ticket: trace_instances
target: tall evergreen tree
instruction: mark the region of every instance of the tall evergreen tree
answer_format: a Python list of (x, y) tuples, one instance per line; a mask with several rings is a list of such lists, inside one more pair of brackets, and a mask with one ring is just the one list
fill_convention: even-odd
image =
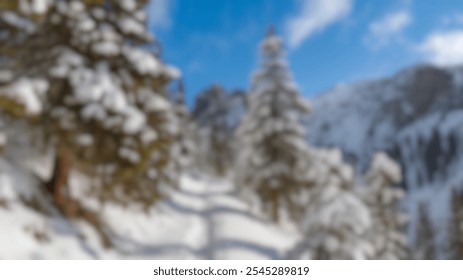
[(31, 127), (40, 127), (49, 144), (57, 152), (55, 170), (48, 186), (58, 205), (63, 205), (70, 171), (76, 168), (95, 178), (95, 189), (102, 199), (111, 199), (119, 202), (136, 201), (148, 206), (158, 197), (156, 184), (175, 178), (165, 169), (172, 160), (170, 147), (178, 129), (171, 103), (166, 98), (165, 87), (171, 79), (178, 77), (176, 70), (161, 63), (157, 50), (151, 51), (145, 46), (153, 45), (153, 39), (146, 26), (147, 16), (145, 10), (148, 0), (19, 0), (0, 11), (0, 71), (3, 77), (0, 90), (0, 107), (20, 118), (31, 120)]
[(417, 225), (415, 231), (416, 236), (415, 238), (414, 255), (415, 259), (424, 260), (432, 260), (436, 259), (435, 230), (429, 216), (428, 204), (421, 202), (418, 206), (418, 216)]
[(399, 204), (404, 195), (404, 190), (392, 186), (402, 181), (402, 176), (400, 166), (391, 159), (384, 153), (377, 153), (374, 157), (369, 171), (366, 176), (367, 186), (365, 196), (366, 201), (371, 211), (373, 220), (373, 224), (370, 235), (375, 251), (374, 259), (404, 259), (408, 258), (408, 242), (404, 231), (407, 220), (405, 214), (400, 212), (399, 208)]
[(235, 173), (235, 180), (237, 185), (244, 188), (252, 188), (270, 210), (271, 216), (275, 221), (279, 221), (279, 211), (281, 199), (288, 197), (287, 193), (291, 192), (300, 187), (306, 185), (310, 163), (308, 155), (308, 149), (305, 137), (305, 130), (299, 121), (299, 114), (309, 112), (309, 105), (302, 100), (294, 83), (285, 60), (282, 39), (275, 34), (274, 30), (270, 28), (268, 33), (261, 45), (262, 61), (262, 69), (253, 76), (252, 86), (248, 98), (248, 110), (237, 130), (237, 135), (239, 151)]
[(463, 194), (457, 190), (453, 190), (451, 195), (449, 228), (448, 231), (448, 239), (447, 250), (449, 259), (454, 260), (463, 260)]

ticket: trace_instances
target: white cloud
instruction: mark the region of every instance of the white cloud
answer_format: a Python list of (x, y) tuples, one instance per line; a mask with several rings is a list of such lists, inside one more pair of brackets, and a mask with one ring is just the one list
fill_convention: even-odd
[(349, 15), (352, 9), (353, 4), (353, 0), (307, 0), (305, 1), (300, 1), (300, 13), (286, 22), (286, 29), (289, 45), (292, 48), (296, 48), (301, 45), (302, 42), (310, 37), (317, 32), (323, 31), (326, 27), (336, 22)]
[(174, 4), (175, 0), (152, 0), (148, 7), (148, 24), (151, 29), (156, 28), (168, 28), (172, 25), (171, 14)]
[(387, 14), (381, 18), (373, 22), (369, 26), (369, 32), (366, 41), (370, 46), (378, 48), (378, 47), (382, 47), (388, 44), (393, 40), (400, 36), (404, 29), (408, 27), (412, 23), (413, 19), (409, 12), (405, 10), (402, 10)]
[(463, 30), (455, 30), (453, 31), (437, 32), (429, 35), (421, 45), (419, 45), (418, 50), (425, 54), (431, 62), (441, 66), (445, 65), (449, 65), (451, 66), (456, 65), (463, 64)]

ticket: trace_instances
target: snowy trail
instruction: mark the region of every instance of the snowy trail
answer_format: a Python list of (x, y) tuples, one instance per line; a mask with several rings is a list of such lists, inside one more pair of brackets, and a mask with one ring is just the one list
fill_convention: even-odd
[(195, 224), (200, 228), (192, 231), (204, 236), (201, 240), (201, 247), (197, 252), (197, 257), (203, 259), (277, 259), (284, 258), (285, 251), (293, 245), (296, 239), (296, 233), (285, 231), (261, 217), (251, 213), (248, 205), (235, 196), (233, 186), (226, 182), (202, 178), (183, 177), (180, 192), (174, 194), (167, 204), (174, 209), (188, 215), (192, 215), (192, 219), (199, 217), (202, 222)]

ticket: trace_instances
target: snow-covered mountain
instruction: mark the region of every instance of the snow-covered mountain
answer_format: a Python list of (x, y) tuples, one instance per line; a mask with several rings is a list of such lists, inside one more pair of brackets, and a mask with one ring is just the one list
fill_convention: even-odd
[(321, 95), (313, 101), (314, 112), (307, 122), (310, 142), (317, 146), (340, 147), (344, 152), (347, 159), (355, 164), (359, 171), (365, 171), (374, 152), (380, 150), (385, 150), (402, 165), (404, 176), (404, 185), (407, 189), (412, 190), (429, 186), (455, 185), (460, 183), (461, 177), (458, 173), (463, 163), (463, 109), (463, 68), (444, 69), (423, 65), (404, 70), (389, 78), (339, 86)]

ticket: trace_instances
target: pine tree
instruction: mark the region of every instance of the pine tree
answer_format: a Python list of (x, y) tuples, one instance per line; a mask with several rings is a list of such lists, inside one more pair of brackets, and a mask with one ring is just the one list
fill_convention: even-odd
[(399, 212), (399, 205), (400, 201), (404, 196), (404, 191), (392, 186), (399, 183), (402, 177), (400, 166), (391, 159), (384, 153), (377, 153), (374, 157), (369, 171), (366, 176), (367, 188), (366, 187), (365, 199), (371, 211), (373, 220), (373, 225), (370, 233), (372, 242), (375, 249), (374, 259), (406, 259), (408, 256), (408, 244), (404, 230), (407, 219), (404, 213)]
[(353, 168), (342, 162), (341, 152), (337, 150), (313, 150), (312, 157), (316, 163), (313, 167), (317, 184), (310, 190), (306, 203), (305, 215), (301, 223), (301, 227), (304, 238), (290, 253), (289, 257), (293, 259), (367, 259), (371, 258), (374, 250), (370, 241), (367, 237), (372, 225), (372, 218), (368, 207), (355, 191), (355, 184)]
[(449, 259), (454, 260), (463, 260), (463, 194), (459, 191), (453, 189), (451, 196), (450, 220), (449, 222), (447, 251)]
[(299, 122), (299, 114), (309, 112), (309, 107), (300, 97), (296, 86), (293, 81), (284, 57), (283, 42), (271, 28), (261, 45), (262, 59), (262, 69), (254, 75), (251, 90), (248, 96), (248, 110), (237, 130), (237, 135), (239, 151), (235, 173), (236, 186), (252, 188), (266, 205), (270, 208), (271, 216), (275, 221), (279, 220), (280, 201), (296, 189), (305, 185), (308, 179), (307, 175), (310, 164), (305, 136), (305, 129)]
[(0, 85), (0, 107), (18, 118), (31, 120), (31, 127), (39, 128), (57, 154), (54, 174), (48, 186), (55, 197), (56, 204), (63, 205), (69, 174), (75, 168), (95, 178), (95, 190), (102, 199), (109, 199), (123, 203), (137, 201), (148, 207), (158, 198), (157, 184), (174, 179), (173, 174), (165, 169), (171, 161), (171, 144), (177, 132), (177, 121), (170, 102), (166, 98), (165, 88), (171, 79), (179, 77), (176, 70), (163, 64), (156, 50), (150, 51), (146, 46), (153, 45), (153, 39), (146, 27), (146, 0), (22, 0), (0, 12), (0, 72), (4, 78)]
[(428, 205), (422, 201), (418, 206), (418, 217), (416, 229), (415, 245), (414, 251), (415, 259), (424, 260), (432, 260), (436, 259), (435, 235), (435, 231), (432, 223), (429, 216), (428, 209)]

